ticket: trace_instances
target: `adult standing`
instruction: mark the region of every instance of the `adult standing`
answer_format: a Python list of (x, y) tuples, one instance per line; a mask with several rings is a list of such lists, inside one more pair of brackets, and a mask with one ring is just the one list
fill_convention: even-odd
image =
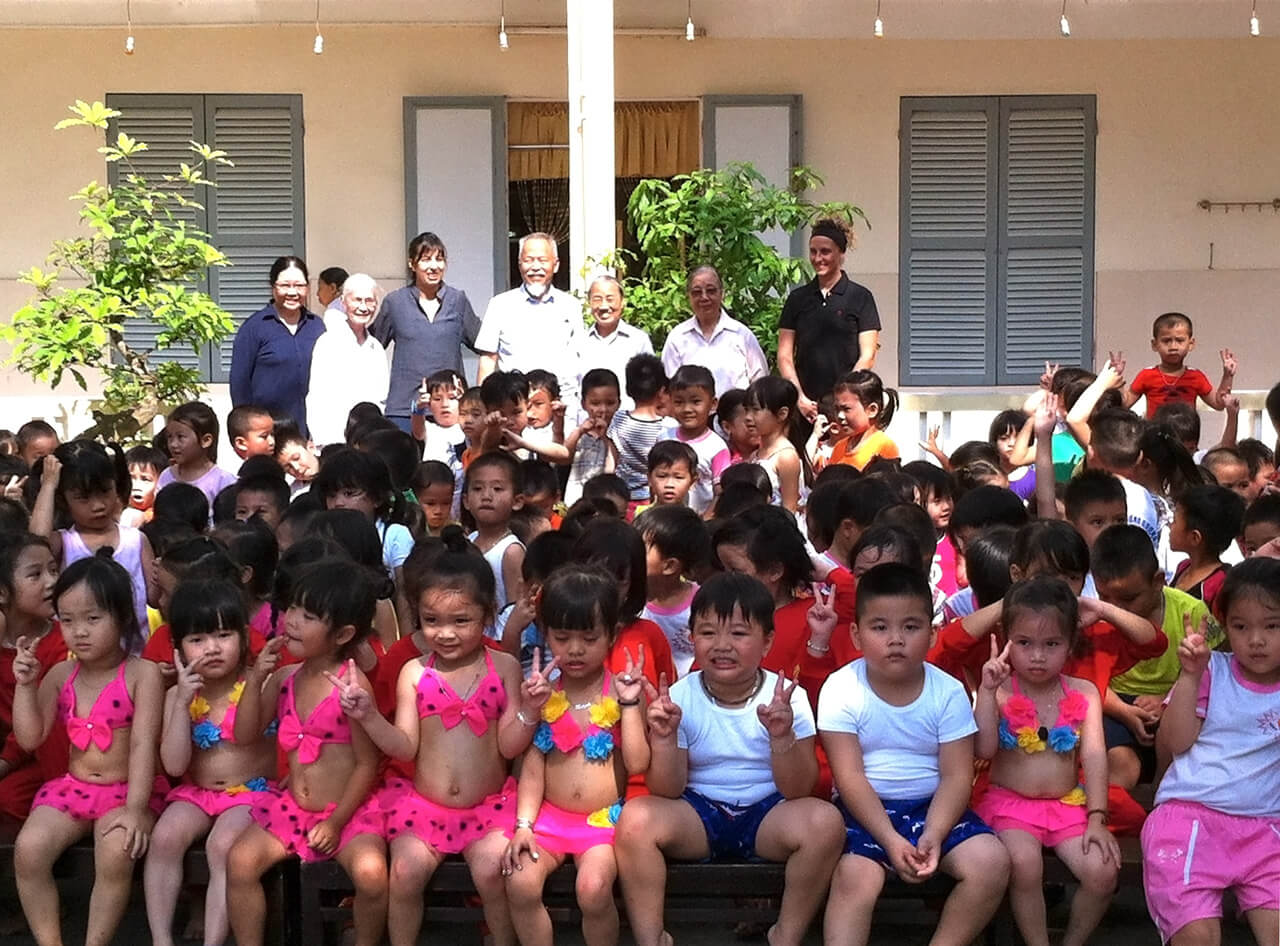
[(411, 412), (423, 379), (446, 368), (463, 377), (462, 345), (474, 350), (480, 323), (465, 292), (446, 284), (447, 250), (442, 240), (434, 233), (424, 232), (413, 238), (408, 247), (408, 266), (413, 282), (386, 295), (370, 332), (384, 347), (394, 343), (390, 372), (389, 390), (384, 392), (387, 417), (407, 432), (410, 428)]
[(832, 390), (837, 380), (849, 371), (874, 368), (881, 325), (874, 297), (869, 289), (849, 279), (843, 267), (851, 233), (845, 222), (824, 218), (814, 224), (809, 243), (809, 257), (816, 274), (813, 280), (791, 292), (784, 304), (780, 320), (778, 342), (778, 372), (801, 390), (797, 409), (811, 422), (817, 414), (817, 402)]
[(273, 413), (292, 417), (304, 433), (308, 431), (305, 404), (314, 345), (325, 331), (324, 321), (306, 308), (309, 278), (305, 262), (296, 256), (281, 256), (268, 270), (273, 302), (251, 315), (240, 327), (233, 342), (230, 384), (230, 393), (233, 407), (249, 404), (265, 407)]
[(389, 385), (389, 371), (384, 347), (368, 330), (378, 310), (378, 285), (368, 274), (358, 273), (350, 276), (344, 282), (340, 296), (345, 312), (343, 324), (329, 327), (316, 343), (312, 356), (309, 388), (306, 401), (311, 437), (317, 446), (345, 442), (345, 428), (349, 412), (357, 403), (368, 402), (384, 407)]
[(520, 239), (518, 265), (522, 282), (520, 286), (493, 297), (488, 305), (476, 343), (479, 359), (477, 383), (496, 370), (528, 372), (540, 368), (553, 372), (559, 380), (561, 401), (576, 408), (578, 397), (578, 337), (584, 329), (581, 304), (575, 297), (552, 286), (552, 280), (559, 266), (556, 241), (546, 233), (532, 233)]
[[(598, 368), (611, 370), (617, 376), (620, 386), (625, 387), (625, 368), (630, 359), (639, 354), (653, 354), (652, 342), (645, 331), (622, 320), (625, 309), (625, 295), (619, 280), (611, 275), (600, 275), (588, 287), (588, 305), (594, 321), (583, 333), (579, 342), (578, 356), (579, 370), (578, 379), (580, 391), (582, 376), (588, 371)], [(634, 403), (623, 391), (621, 401), (622, 409), (630, 409)]]
[(685, 363), (705, 366), (715, 378), (717, 399), (730, 389), (745, 389), (753, 381), (768, 374), (768, 366), (762, 348), (751, 329), (731, 316), (723, 307), (723, 283), (717, 270), (709, 265), (703, 265), (692, 271), (687, 281), (687, 292), (693, 316), (676, 326), (668, 336), (661, 355), (664, 368), (669, 377)]

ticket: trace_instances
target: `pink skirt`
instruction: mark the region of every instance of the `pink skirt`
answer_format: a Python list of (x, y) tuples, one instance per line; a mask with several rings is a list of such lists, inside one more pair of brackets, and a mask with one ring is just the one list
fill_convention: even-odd
[(269, 805), (274, 798), (273, 791), (274, 787), (269, 781), (267, 790), (254, 790), (245, 785), (235, 786), (225, 789), (208, 789), (189, 783), (184, 782), (171, 789), (165, 798), (166, 805), (176, 802), (183, 802), (193, 805), (211, 818), (215, 818), (234, 807), (243, 806), (258, 806)]
[(973, 809), (994, 831), (1021, 830), (1037, 838), (1044, 847), (1052, 848), (1066, 841), (1083, 835), (1087, 827), (1087, 814), (1084, 806), (1069, 804), (1059, 799), (1044, 799), (1028, 798), (1001, 786), (992, 784)]
[[(126, 806), (128, 791), (128, 781), (102, 784), (83, 781), (68, 773), (43, 784), (32, 801), (32, 807), (52, 807), (77, 820), (84, 821), (95, 821), (111, 811)], [(157, 775), (149, 802), (149, 809), (157, 816), (163, 811), (165, 795), (168, 787), (162, 776)]]
[[(289, 853), (297, 855), (301, 860), (311, 862), (326, 860), (333, 855), (324, 855), (314, 850), (307, 841), (307, 835), (312, 828), (329, 817), (336, 808), (336, 804), (331, 804), (321, 811), (311, 811), (300, 808), (288, 791), (271, 794), (268, 800), (253, 807), (252, 814), (254, 821), (279, 840)], [(336, 850), (340, 850), (358, 835), (369, 834), (385, 837), (385, 817), (374, 796), (370, 796), (356, 810), (341, 832)]]
[(402, 778), (391, 778), (375, 796), (386, 817), (386, 836), (389, 841), (405, 834), (416, 836), (437, 852), (448, 854), (460, 853), (473, 842), (496, 830), (510, 831), (514, 824), (517, 796), (517, 782), (509, 776), (499, 792), (489, 795), (473, 808), (452, 808), (432, 802), (418, 793), (411, 782)]
[[(547, 851), (560, 856), (569, 855), (577, 856), (598, 845), (613, 845), (614, 827), (621, 809), (621, 802), (591, 813), (570, 812), (544, 800), (539, 811), (533, 830), (537, 844)], [(513, 832), (508, 829), (507, 836), (512, 836)]]

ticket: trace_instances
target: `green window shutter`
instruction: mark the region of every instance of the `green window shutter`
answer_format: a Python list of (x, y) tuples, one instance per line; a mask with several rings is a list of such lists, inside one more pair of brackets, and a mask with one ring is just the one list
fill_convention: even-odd
[[(283, 255), (305, 256), (302, 101), (300, 96), (206, 96), (207, 142), (228, 153), (235, 166), (218, 166), (213, 174), (217, 184), (209, 200), (209, 216), (215, 244), (229, 257), (232, 266), (211, 269), (210, 292), (218, 303), (233, 315), (237, 329), (247, 316), (271, 301), (267, 275), (274, 260)], [(224, 339), (212, 360), (211, 380), (217, 382), (229, 380), (233, 334)]]
[[(175, 174), (180, 162), (192, 162), (191, 141), (200, 139), (204, 125), (203, 105), (199, 96), (179, 95), (114, 95), (108, 97), (107, 104), (122, 114), (110, 122), (108, 136), (112, 141), (122, 132), (147, 144), (149, 148), (132, 160), (132, 168), (153, 182), (158, 182), (162, 174)], [(148, 319), (136, 318), (127, 320), (124, 330), (125, 341), (134, 350), (153, 351), (159, 328)], [(159, 360), (175, 361), (186, 367), (208, 368), (202, 353), (184, 345), (164, 350), (155, 357)], [(208, 231), (207, 213), (202, 209), (186, 208), (178, 217), (197, 229)], [(114, 185), (131, 170), (121, 162), (108, 164), (108, 184)], [(186, 195), (203, 201), (207, 194), (195, 195), (187, 188)], [(206, 289), (207, 283), (202, 278), (196, 288)]]
[(994, 99), (903, 99), (901, 119), (901, 147), (900, 369), (902, 384), (977, 384), (993, 382), (991, 349), (994, 338), (996, 286), (996, 248), (995, 203), (998, 181), (993, 129), (998, 117)]
[(1046, 362), (1083, 366), (1092, 363), (1094, 158), (1095, 120), (1093, 99), (1022, 97), (1001, 100), (1001, 335), (999, 383), (1035, 383)]

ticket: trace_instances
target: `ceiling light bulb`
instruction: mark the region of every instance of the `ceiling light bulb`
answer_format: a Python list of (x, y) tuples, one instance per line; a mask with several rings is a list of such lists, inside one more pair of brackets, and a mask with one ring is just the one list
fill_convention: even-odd
[(324, 47), (324, 41), (323, 36), (319, 33), (317, 33), (313, 45), (313, 53), (319, 55), (323, 53)]
[(883, 38), (884, 34), (884, 25), (881, 17), (877, 16), (874, 21), (873, 30), (874, 36), (878, 38)]
[(125, 51), (126, 55), (133, 55), (135, 47), (135, 37), (130, 33), (127, 37), (125, 43)]
[(1063, 13), (1060, 19), (1060, 26), (1061, 36), (1068, 37), (1071, 35), (1070, 24), (1068, 19), (1065, 13)]
[(1260, 22), (1255, 10), (1251, 13), (1250, 24), (1250, 35), (1255, 37), (1260, 36)]
[(500, 50), (505, 51), (509, 49), (509, 42), (508, 35), (505, 29), (505, 14), (500, 19), (500, 31), (498, 37), (498, 41)]
[(690, 42), (694, 41), (696, 37), (696, 32), (694, 23), (690, 15), (687, 21), (685, 32), (685, 39)]

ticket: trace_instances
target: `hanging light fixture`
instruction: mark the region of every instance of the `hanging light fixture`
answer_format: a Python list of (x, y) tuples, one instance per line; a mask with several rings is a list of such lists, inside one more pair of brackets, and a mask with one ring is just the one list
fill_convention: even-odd
[(1067, 4), (1067, 0), (1063, 0), (1062, 8), (1059, 25), (1062, 37), (1070, 37), (1071, 33), (1070, 23), (1068, 19), (1066, 10)]
[(685, 40), (692, 43), (696, 38), (696, 31), (692, 15), (692, 0), (688, 0), (688, 15), (685, 30)]
[(1251, 14), (1249, 31), (1251, 36), (1255, 37), (1260, 36), (1260, 22), (1257, 13), (1256, 4), (1256, 0), (1254, 0)]
[(498, 36), (499, 50), (504, 51), (509, 50), (509, 41), (507, 32), (505, 29), (505, 0), (502, 0), (500, 7), (500, 30)]
[(876, 9), (876, 14), (873, 26), (873, 35), (877, 38), (884, 38), (884, 26), (881, 14), (881, 0), (877, 0)]
[(127, 34), (124, 49), (126, 55), (134, 55), (135, 41), (132, 28), (131, 9), (131, 0), (126, 0), (127, 26)]
[(316, 0), (315, 17), (315, 36), (313, 46), (313, 53), (320, 56), (324, 50), (324, 39), (320, 29), (320, 0)]

